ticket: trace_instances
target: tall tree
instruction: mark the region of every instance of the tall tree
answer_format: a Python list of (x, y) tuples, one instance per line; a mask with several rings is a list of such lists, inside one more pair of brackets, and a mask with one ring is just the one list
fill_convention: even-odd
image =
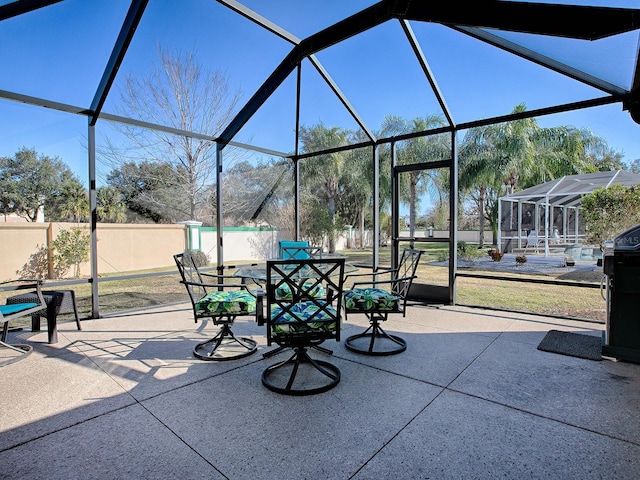
[[(201, 68), (194, 52), (171, 53), (159, 47), (159, 62), (147, 77), (127, 75), (120, 93), (120, 102), (116, 109), (122, 115), (205, 135), (215, 137), (231, 119), (240, 98), (240, 91), (232, 89), (223, 71), (208, 71)], [(115, 127), (128, 141), (128, 146), (117, 145), (109, 139), (105, 139), (106, 147), (101, 150), (105, 161), (117, 169), (133, 160), (172, 165), (176, 176), (177, 198), (186, 199), (188, 204), (186, 218), (197, 220), (199, 207), (210, 204), (211, 185), (215, 183), (216, 147), (212, 140), (175, 135), (160, 131), (116, 123)]]
[[(459, 188), (474, 198), (478, 206), (480, 231), (480, 245), (484, 244), (484, 226), (487, 219), (492, 230), (494, 245), (497, 240), (498, 222), (498, 199), (501, 195), (551, 180), (560, 176), (597, 171), (593, 158), (588, 155), (590, 149), (598, 148), (599, 140), (587, 131), (565, 126), (546, 128), (539, 127), (535, 119), (528, 118), (470, 129), (464, 137), (460, 151)], [(523, 103), (514, 108), (513, 113), (522, 113), (527, 109)]]
[(629, 171), (630, 171), (634, 173), (640, 173), (640, 158), (638, 159), (636, 159), (630, 162), (628, 167)]
[(51, 219), (58, 221), (69, 221), (77, 223), (86, 221), (89, 214), (89, 205), (88, 192), (79, 180), (69, 172), (64, 172), (62, 176), (63, 177), (59, 191), (53, 196), (52, 206), (50, 215)]
[[(371, 148), (361, 148), (346, 152), (346, 167), (343, 176), (344, 189), (339, 207), (340, 214), (346, 224), (356, 227), (359, 231), (359, 239), (364, 239), (366, 211), (371, 211), (373, 204), (374, 167)], [(357, 132), (354, 137), (354, 142), (364, 142), (366, 139), (363, 133)]]
[(143, 218), (149, 219), (156, 223), (174, 223), (183, 219), (187, 216), (190, 207), (187, 199), (181, 195), (182, 191), (179, 178), (182, 174), (180, 167), (167, 163), (142, 161), (142, 162), (128, 162), (113, 170), (107, 176), (107, 184), (120, 192), (128, 209)]
[(97, 213), (98, 221), (110, 223), (121, 223), (125, 222), (127, 218), (126, 213), (126, 205), (123, 199), (122, 193), (114, 187), (108, 186), (103, 186), (98, 188), (96, 193), (97, 197)]
[[(412, 170), (405, 176), (401, 176), (400, 193), (401, 200), (409, 206), (409, 219), (410, 237), (415, 237), (416, 219), (417, 209), (419, 208), (421, 196), (426, 193), (437, 203), (441, 204), (445, 193), (440, 170)], [(400, 142), (397, 147), (397, 164), (402, 165), (424, 163), (444, 159), (450, 157), (450, 144), (446, 135), (430, 135), (418, 137)], [(383, 123), (383, 134), (386, 136), (420, 132), (444, 126), (446, 121), (439, 115), (431, 115), (426, 117), (418, 117), (411, 120), (406, 120), (399, 117), (388, 116)]]
[(23, 147), (11, 157), (0, 157), (0, 207), (5, 215), (9, 213), (14, 213), (32, 222), (36, 221), (42, 209), (49, 210), (49, 206), (61, 195), (61, 189), (70, 181), (74, 180), (79, 183), (69, 168), (57, 157), (51, 157), (39, 154), (32, 148)]
[[(342, 191), (342, 178), (345, 172), (345, 152), (334, 152), (304, 159), (301, 164), (301, 177), (303, 178), (305, 195), (309, 195), (306, 200), (311, 205), (315, 199), (322, 202), (326, 207), (328, 221), (330, 226), (335, 226), (336, 220), (337, 205)], [(312, 152), (348, 145), (348, 137), (346, 132), (337, 127), (327, 128), (322, 124), (311, 127), (301, 127), (300, 136), (303, 152)], [(334, 231), (328, 232), (329, 251), (334, 253), (335, 247)]]

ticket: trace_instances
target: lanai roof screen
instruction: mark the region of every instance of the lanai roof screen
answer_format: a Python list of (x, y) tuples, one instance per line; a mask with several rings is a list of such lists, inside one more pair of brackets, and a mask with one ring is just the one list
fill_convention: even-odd
[[(321, 123), (360, 132), (370, 142), (384, 140), (383, 123), (386, 116), (413, 117), (440, 114), (451, 127), (462, 129), (478, 121), (497, 122), (523, 102), (532, 116), (619, 103), (637, 119), (638, 89), (637, 61), (640, 2), (633, 0), (584, 0), (537, 2), (487, 0), (434, 2), (309, 0), (305, 2), (247, 0), (165, 2), (153, 0), (103, 2), (22, 0), (0, 2), (0, 98), (92, 117), (93, 122), (120, 112), (118, 94), (128, 76), (148, 71), (160, 45), (170, 51), (195, 50), (203, 68), (224, 69), (231, 85), (242, 90), (236, 111), (219, 132), (193, 132), (218, 138), (224, 145), (231, 140), (294, 155), (297, 148), (295, 126)], [(13, 120), (7, 129), (8, 149), (16, 150), (25, 142), (10, 131), (24, 129)], [(31, 113), (2, 104), (2, 118), (35, 118)], [(166, 126), (164, 118), (133, 118), (137, 121)], [(544, 94), (531, 95), (536, 88)], [(297, 65), (301, 66), (299, 83)]]

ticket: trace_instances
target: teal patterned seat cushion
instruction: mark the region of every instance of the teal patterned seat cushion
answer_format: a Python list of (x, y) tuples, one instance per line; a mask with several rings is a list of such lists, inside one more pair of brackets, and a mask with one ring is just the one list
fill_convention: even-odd
[(245, 290), (237, 291), (219, 291), (211, 292), (196, 302), (195, 309), (197, 314), (203, 316), (241, 315), (255, 313), (256, 309), (256, 299), (252, 294)]
[[(273, 306), (271, 314), (272, 322), (271, 326), (273, 335), (286, 335), (311, 332), (334, 332), (336, 329), (336, 320), (338, 317), (336, 310), (332, 306), (328, 306), (326, 311), (320, 309), (316, 302), (309, 301), (295, 304), (290, 310), (284, 310), (278, 306)], [(319, 312), (316, 316), (312, 316), (317, 312)]]
[(376, 288), (356, 288), (349, 291), (345, 291), (343, 295), (346, 311), (396, 311), (399, 309), (400, 297), (384, 290)]
[[(303, 287), (297, 290), (301, 293), (301, 291), (310, 289), (308, 293), (311, 297), (316, 298), (324, 296), (325, 291), (322, 285), (318, 284), (312, 287), (315, 281), (310, 279), (305, 281)], [(284, 283), (276, 287), (275, 294), (277, 299), (280, 300), (292, 299), (292, 292), (291, 288), (288, 284)]]

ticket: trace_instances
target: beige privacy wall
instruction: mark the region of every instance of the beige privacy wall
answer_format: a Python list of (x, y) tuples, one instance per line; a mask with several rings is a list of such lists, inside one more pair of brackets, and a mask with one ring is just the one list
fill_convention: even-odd
[[(172, 255), (183, 251), (189, 246), (188, 227), (183, 224), (160, 225), (134, 224), (101, 224), (97, 226), (98, 274), (123, 274), (143, 270), (175, 267)], [(71, 229), (79, 225), (71, 223), (36, 223), (8, 222), (0, 224), (0, 281), (19, 278), (18, 272), (40, 252), (47, 248), (62, 229)], [(278, 242), (283, 234), (272, 228), (225, 228), (223, 236), (223, 251), (226, 265), (236, 262), (259, 261), (277, 256)], [(212, 263), (217, 263), (217, 234), (214, 228), (198, 227), (198, 244), (200, 249), (208, 255)], [(358, 231), (346, 232), (336, 240), (336, 247), (338, 251), (348, 248), (348, 234), (355, 238)], [(478, 231), (470, 232), (458, 232), (458, 239), (477, 243)], [(81, 277), (89, 276), (92, 271), (87, 261), (80, 266)], [(370, 232), (365, 232), (365, 246), (370, 248), (373, 237)], [(448, 231), (434, 231), (434, 238), (448, 238)], [(90, 231), (88, 225), (80, 224), (80, 228)], [(402, 231), (400, 237), (407, 236), (409, 231)], [(426, 231), (417, 234), (427, 236)]]
[[(126, 273), (133, 271), (174, 266), (173, 254), (184, 251), (186, 243), (186, 229), (183, 225), (98, 224), (97, 230), (98, 246), (98, 274)], [(17, 278), (26, 264), (34, 259), (38, 252), (43, 252), (61, 229), (69, 229), (79, 226), (72, 223), (0, 223), (0, 281)], [(80, 265), (81, 276), (90, 276), (91, 268), (88, 262)], [(80, 228), (89, 231), (89, 225), (80, 224)]]

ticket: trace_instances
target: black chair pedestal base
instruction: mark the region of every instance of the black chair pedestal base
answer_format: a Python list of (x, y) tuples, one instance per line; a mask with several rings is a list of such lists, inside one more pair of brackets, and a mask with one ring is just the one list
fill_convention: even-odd
[[(268, 358), (272, 356), (276, 355), (280, 353), (289, 347), (279, 346), (267, 352), (263, 353), (263, 358)], [(333, 355), (333, 350), (323, 347), (319, 345), (311, 345), (311, 348), (315, 349), (328, 355)]]
[(294, 353), (289, 359), (273, 365), (264, 370), (262, 377), (262, 382), (265, 387), (274, 392), (289, 395), (299, 396), (323, 393), (337, 386), (340, 381), (340, 370), (331, 363), (310, 358), (306, 347), (293, 347)]
[[(399, 336), (391, 335), (384, 331), (375, 320), (366, 331), (360, 334), (350, 336), (345, 341), (345, 346), (348, 350), (365, 355), (380, 356), (394, 355), (405, 351), (407, 347), (406, 341)], [(368, 339), (368, 346), (364, 348), (356, 343), (359, 339)], [(384, 343), (388, 347), (381, 349), (375, 350), (376, 342), (380, 345)]]
[[(219, 332), (212, 338), (195, 346), (193, 350), (193, 355), (200, 360), (211, 361), (222, 361), (233, 360), (243, 358), (253, 354), (257, 351), (257, 342), (247, 337), (236, 337), (231, 330), (229, 324), (223, 324)], [(212, 344), (213, 348), (207, 348)], [(234, 352), (239, 349), (238, 353)]]

